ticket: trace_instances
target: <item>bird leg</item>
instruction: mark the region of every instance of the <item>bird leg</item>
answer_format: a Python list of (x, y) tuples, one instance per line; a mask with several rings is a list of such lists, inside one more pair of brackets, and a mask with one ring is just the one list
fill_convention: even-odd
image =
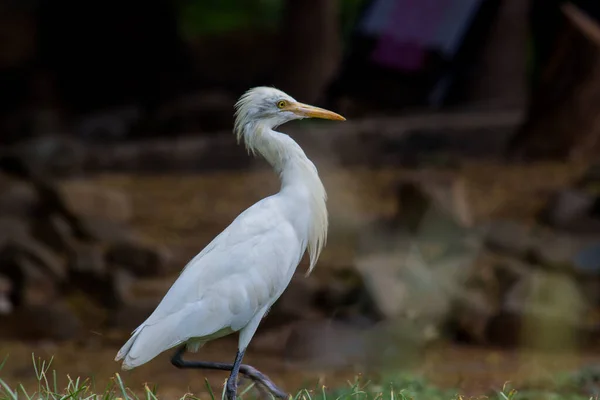
[[(184, 360), (182, 357), (186, 349), (185, 345), (177, 350), (171, 359), (171, 363), (176, 367), (182, 369), (203, 369), (227, 371), (233, 372), (228, 380), (226, 391), (229, 391), (229, 387), (235, 365), (235, 363), (226, 363)], [(237, 371), (249, 378), (253, 381), (263, 386), (272, 394), (276, 397), (282, 399), (286, 399), (290, 396), (279, 388), (264, 374), (252, 366), (241, 363), (243, 352), (238, 352), (236, 358), (237, 366), (237, 370), (234, 377), (237, 378)], [(237, 387), (237, 380), (235, 380), (236, 384)]]
[(237, 385), (238, 375), (245, 350), (238, 350), (230, 375), (227, 381), (226, 388), (226, 395), (228, 400), (236, 400), (237, 392)]

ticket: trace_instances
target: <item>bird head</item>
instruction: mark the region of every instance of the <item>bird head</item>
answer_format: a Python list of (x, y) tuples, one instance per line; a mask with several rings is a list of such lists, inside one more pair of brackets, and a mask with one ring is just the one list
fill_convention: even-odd
[(260, 122), (270, 128), (274, 128), (291, 120), (307, 118), (315, 118), (344, 121), (344, 117), (331, 111), (299, 102), (282, 91), (274, 88), (266, 87), (255, 87), (243, 94), (235, 105), (235, 124), (234, 131), (240, 136), (242, 130), (247, 123)]

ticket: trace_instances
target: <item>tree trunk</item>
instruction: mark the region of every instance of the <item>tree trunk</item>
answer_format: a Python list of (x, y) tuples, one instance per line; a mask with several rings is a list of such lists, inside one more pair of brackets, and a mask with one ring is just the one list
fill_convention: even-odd
[(466, 88), (467, 93), (466, 100), (470, 103), (492, 107), (498, 109), (519, 108), (525, 105), (526, 89), (526, 61), (528, 32), (527, 15), (531, 0), (506, 0), (501, 3), (496, 17), (491, 29), (487, 43), (482, 48), (473, 72), (473, 77)]
[(286, 0), (284, 8), (284, 13), (280, 30), (281, 51), (275, 65), (275, 77), (276, 85), (300, 101), (314, 103), (319, 100), (325, 87), (338, 66), (341, 54), (341, 42), (338, 15), (338, 0)]
[(537, 85), (532, 95), (526, 120), (514, 137), (508, 148), (507, 158), (530, 161), (544, 159), (566, 160), (573, 159), (585, 160), (597, 156), (600, 151), (600, 24), (570, 2), (561, 7), (567, 23), (555, 42), (551, 55), (541, 71)]

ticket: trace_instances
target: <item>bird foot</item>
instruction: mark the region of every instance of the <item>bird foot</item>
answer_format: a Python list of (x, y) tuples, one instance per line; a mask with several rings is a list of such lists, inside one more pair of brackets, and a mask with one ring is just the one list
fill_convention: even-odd
[(267, 376), (255, 368), (249, 365), (244, 364), (240, 366), (240, 372), (244, 375), (249, 378), (256, 383), (262, 386), (270, 392), (275, 397), (281, 399), (288, 399), (289, 395), (281, 389), (274, 384)]
[[(250, 365), (242, 364), (239, 369), (240, 373), (268, 391), (276, 398), (281, 399), (288, 399), (289, 395), (278, 387), (264, 374)], [(204, 369), (228, 371), (232, 371), (234, 364), (213, 362), (184, 360), (182, 357), (186, 347), (182, 347), (172, 356), (171, 363), (176, 367), (182, 369)], [(226, 390), (227, 400), (236, 400), (237, 382), (230, 383), (228, 379)]]
[(226, 388), (225, 393), (227, 400), (236, 400), (237, 394), (237, 383), (236, 379), (228, 379), (226, 384)]

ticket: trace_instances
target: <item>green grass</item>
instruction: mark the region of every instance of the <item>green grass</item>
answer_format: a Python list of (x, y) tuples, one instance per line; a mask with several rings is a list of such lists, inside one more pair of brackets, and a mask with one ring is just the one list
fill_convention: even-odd
[[(506, 384), (501, 390), (476, 397), (464, 397), (456, 390), (439, 388), (418, 377), (407, 375), (384, 380), (384, 384), (376, 384), (372, 382), (362, 382), (359, 377), (353, 382), (348, 382), (347, 386), (331, 390), (323, 386), (318, 388), (301, 390), (294, 395), (292, 400), (451, 400), (469, 400), (473, 399), (510, 400), (599, 400), (598, 395), (583, 394), (583, 388), (590, 390), (599, 381), (600, 369), (585, 369), (576, 373), (558, 377), (550, 389), (533, 389), (518, 391)], [(120, 375), (116, 374), (109, 385), (103, 388), (97, 388), (93, 379), (71, 378), (68, 374), (66, 387), (59, 387), (57, 372), (51, 369), (52, 360), (44, 361), (32, 355), (34, 369), (37, 385), (36, 389), (26, 389), (22, 384), (12, 387), (0, 378), (0, 400), (15, 400), (19, 399), (32, 400), (67, 400), (71, 399), (100, 400), (158, 400), (157, 388), (146, 386), (136, 394), (126, 386)], [(214, 391), (206, 380), (207, 394), (197, 397), (189, 393), (182, 394), (181, 399), (208, 399), (212, 400), (224, 399), (224, 391)], [(238, 396), (239, 400), (256, 398), (252, 384), (245, 388), (240, 388)], [(0, 364), (0, 373), (7, 360), (6, 357)]]

